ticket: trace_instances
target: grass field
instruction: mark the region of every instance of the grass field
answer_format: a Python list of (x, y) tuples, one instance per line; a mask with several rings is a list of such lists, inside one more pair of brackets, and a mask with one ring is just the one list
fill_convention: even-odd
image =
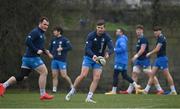
[(39, 99), (39, 95), (37, 92), (19, 91), (8, 91), (4, 97), (0, 97), (0, 108), (180, 108), (180, 95), (175, 96), (165, 95), (133, 95), (135, 94), (129, 95), (119, 95), (121, 94), (116, 95), (112, 95), (96, 94), (95, 93), (94, 98), (97, 102), (96, 104), (92, 104), (88, 103), (85, 102), (86, 94), (78, 93), (74, 96), (73, 96), (72, 100), (68, 102), (64, 100), (65, 94), (66, 93), (60, 93), (54, 94), (55, 98), (53, 100), (49, 101), (40, 101)]

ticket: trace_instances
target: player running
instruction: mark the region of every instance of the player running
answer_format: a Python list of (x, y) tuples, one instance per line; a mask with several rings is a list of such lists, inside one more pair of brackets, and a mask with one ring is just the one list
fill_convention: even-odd
[[(137, 25), (136, 28), (137, 40), (138, 38), (136, 48), (136, 54), (133, 56), (132, 61), (134, 65), (133, 68), (132, 76), (133, 80), (137, 82), (138, 80), (138, 76), (141, 71), (141, 68), (145, 74), (147, 74), (148, 78), (150, 76), (151, 70), (150, 59), (146, 57), (147, 52), (148, 54), (149, 49), (149, 45), (148, 41), (144, 35), (143, 33), (144, 31), (144, 27), (141, 25)], [(155, 76), (153, 80), (153, 81), (158, 91), (157, 94), (162, 94), (164, 92), (161, 87), (159, 83), (159, 82)], [(128, 94), (132, 93), (132, 92), (134, 89), (134, 85), (132, 84), (131, 83), (126, 91), (120, 91), (121, 94)], [(148, 86), (145, 88), (147, 92), (149, 91), (151, 86)], [(138, 91), (135, 92), (138, 93)]]
[(56, 36), (52, 39), (49, 50), (52, 55), (49, 57), (53, 58), (52, 62), (51, 63), (52, 76), (53, 80), (52, 79), (53, 83), (53, 88), (52, 92), (57, 92), (58, 78), (58, 74), (62, 74), (60, 75), (67, 80), (70, 85), (71, 89), (73, 85), (71, 81), (71, 80), (67, 74), (67, 65), (66, 61), (67, 59), (67, 55), (68, 51), (72, 49), (71, 43), (70, 42), (63, 34), (63, 29), (59, 26), (58, 26), (53, 29), (53, 35)]
[[(99, 20), (97, 23), (96, 27), (96, 31), (90, 32), (87, 37), (85, 48), (85, 55), (83, 59), (81, 73), (76, 79), (74, 83), (74, 86), (66, 96), (65, 98), (68, 102), (70, 100), (72, 95), (74, 95), (75, 91), (77, 87), (83, 80), (87, 75), (89, 71), (90, 68), (92, 68), (93, 72), (93, 80), (90, 86), (88, 95), (87, 96), (85, 101), (88, 102), (92, 103), (96, 103), (92, 98), (98, 84), (102, 73), (102, 65), (96, 63), (97, 56), (102, 56), (106, 58), (109, 58), (109, 54), (110, 56), (113, 52), (113, 45), (112, 40), (110, 36), (106, 31), (105, 33), (105, 24), (104, 20)], [(107, 45), (109, 49), (109, 51), (105, 51), (106, 47)]]
[[(147, 57), (151, 57), (149, 56), (156, 53), (157, 55), (156, 59), (155, 60), (152, 70), (152, 73), (150, 75), (150, 81), (147, 85), (151, 86), (153, 82), (153, 78), (154, 78), (156, 73), (158, 70), (162, 70), (164, 75), (168, 82), (170, 86), (171, 92), (168, 94), (173, 95), (177, 95), (176, 89), (175, 88), (173, 79), (170, 73), (169, 74), (168, 61), (168, 57), (166, 55), (166, 47), (167, 43), (166, 38), (162, 33), (162, 31), (161, 27), (157, 26), (155, 26), (154, 29), (154, 35), (156, 38), (157, 39), (156, 46), (152, 51), (146, 54)], [(141, 91), (144, 93), (146, 93), (146, 89), (145, 89)]]
[(25, 42), (27, 47), (26, 50), (26, 51), (22, 59), (21, 72), (17, 73), (16, 75), (9, 78), (6, 82), (2, 83), (0, 83), (0, 96), (3, 96), (7, 88), (8, 87), (13, 84), (17, 82), (21, 81), (30, 74), (30, 73), (32, 69), (36, 71), (40, 74), (39, 79), (40, 96), (40, 100), (46, 100), (53, 99), (53, 96), (48, 94), (45, 89), (46, 85), (47, 76), (48, 72), (46, 67), (44, 63), (40, 57), (41, 53), (42, 55), (44, 50), (44, 54), (45, 53), (47, 53), (44, 49), (44, 45), (45, 37), (44, 32), (47, 31), (49, 24), (49, 22), (47, 18), (45, 17), (41, 17), (39, 21), (39, 23), (38, 27), (34, 28), (28, 35)]
[(114, 51), (115, 53), (114, 64), (115, 62), (114, 67), (113, 82), (113, 86), (111, 91), (104, 94), (109, 95), (118, 93), (117, 92), (117, 87), (119, 79), (118, 78), (120, 72), (122, 76), (122, 77), (134, 86), (136, 90), (137, 89), (141, 87), (138, 85), (137, 84), (132, 78), (127, 75), (127, 71), (128, 59), (128, 39), (126, 35), (124, 33), (124, 29), (120, 28), (116, 30), (116, 34), (117, 38), (115, 45)]

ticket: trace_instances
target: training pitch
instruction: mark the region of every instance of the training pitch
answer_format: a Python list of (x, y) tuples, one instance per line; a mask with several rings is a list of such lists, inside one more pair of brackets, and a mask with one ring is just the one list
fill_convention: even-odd
[(7, 91), (7, 92), (4, 97), (0, 97), (0, 108), (180, 108), (180, 95), (172, 96), (174, 95), (156, 95), (152, 94), (146, 95), (137, 95), (133, 94), (129, 95), (119, 95), (121, 94), (115, 95), (114, 95), (95, 94), (93, 99), (97, 102), (96, 104), (88, 103), (85, 102), (86, 94), (84, 93), (78, 93), (74, 96), (72, 97), (71, 101), (68, 102), (64, 99), (66, 94), (58, 92), (59, 93), (54, 94), (55, 98), (53, 100), (47, 101), (40, 101), (39, 98), (39, 93), (37, 92), (23, 91)]

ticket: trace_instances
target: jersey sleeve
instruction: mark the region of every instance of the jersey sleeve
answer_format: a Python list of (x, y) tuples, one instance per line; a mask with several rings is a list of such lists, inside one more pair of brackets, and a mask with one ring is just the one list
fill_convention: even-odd
[(52, 55), (53, 51), (53, 41), (55, 40), (52, 39), (49, 45), (49, 51)]
[(143, 44), (147, 45), (147, 39), (145, 38), (141, 38), (140, 42), (141, 40), (141, 44)]
[(114, 49), (115, 52), (117, 53), (121, 53), (125, 51), (126, 51), (127, 46), (125, 41), (123, 40), (117, 40), (117, 45)]
[(72, 49), (72, 46), (69, 40), (67, 39), (65, 39), (65, 47), (63, 47), (63, 50), (67, 51)]
[(162, 43), (166, 40), (162, 37), (159, 37), (157, 41), (158, 44), (164, 44)]
[(38, 50), (38, 47), (37, 49), (33, 43), (34, 39), (35, 41), (38, 36), (38, 33), (34, 31), (30, 33), (29, 34), (27, 37), (25, 42), (28, 47), (35, 52), (39, 51)]
[(111, 55), (114, 51), (113, 41), (112, 40), (110, 36), (108, 36), (107, 39), (107, 45), (109, 50), (108, 51), (109, 55)]
[(85, 46), (85, 52), (91, 56), (92, 58), (94, 54), (92, 50), (92, 40), (91, 35), (88, 35), (87, 38)]

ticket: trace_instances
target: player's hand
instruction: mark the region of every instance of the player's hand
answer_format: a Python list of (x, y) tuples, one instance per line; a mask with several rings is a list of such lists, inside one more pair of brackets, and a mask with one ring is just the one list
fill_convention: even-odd
[(44, 50), (44, 52), (48, 57), (52, 59), (53, 57), (53, 55), (48, 51), (50, 50)]
[(94, 62), (95, 61), (97, 60), (97, 56), (95, 55), (94, 54), (92, 58)]
[(64, 48), (61, 47), (57, 48), (57, 51), (62, 51), (63, 49)]
[(110, 53), (106, 52), (104, 57), (107, 59), (108, 57), (109, 59), (109, 54)]
[(137, 53), (136, 55), (133, 56), (132, 61), (133, 62), (139, 57)]
[(37, 54), (39, 54), (39, 55), (43, 53), (43, 50), (39, 50), (38, 49)]
[(150, 57), (151, 53), (150, 52), (146, 54), (146, 57)]

